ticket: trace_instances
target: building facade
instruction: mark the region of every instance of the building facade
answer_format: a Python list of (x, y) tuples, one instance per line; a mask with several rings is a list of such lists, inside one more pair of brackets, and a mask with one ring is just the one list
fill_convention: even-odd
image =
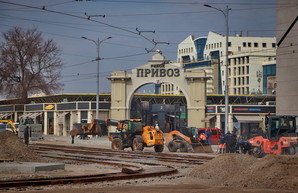
[[(297, 0), (278, 0), (276, 3), (288, 5), (286, 6), (277, 6), (277, 24), (276, 28), (277, 37), (277, 41), (279, 44), (277, 51), (277, 65), (276, 69), (277, 75), (276, 74), (277, 82), (276, 100), (277, 104), (277, 114), (282, 115), (294, 115), (298, 116), (298, 75), (298, 64), (297, 66), (298, 53), (297, 49), (298, 43), (298, 27), (297, 14), (298, 10), (297, 5)], [(292, 28), (290, 29), (291, 24)]]
[[(229, 85), (229, 94), (233, 94), (237, 95), (242, 94), (271, 94), (275, 91), (273, 87), (276, 85), (274, 75), (275, 77), (274, 71), (268, 73), (269, 65), (271, 65), (270, 68), (276, 66), (276, 37), (244, 37), (240, 34), (235, 36), (229, 36), (228, 48), (229, 50), (229, 65), (228, 69)], [(177, 63), (186, 68), (203, 68), (211, 79), (207, 81), (207, 94), (220, 94), (224, 93), (225, 78), (225, 36), (214, 32), (209, 32), (208, 36), (195, 39), (193, 36), (189, 36), (178, 45)], [(268, 88), (268, 84), (270, 84), (270, 88)]]

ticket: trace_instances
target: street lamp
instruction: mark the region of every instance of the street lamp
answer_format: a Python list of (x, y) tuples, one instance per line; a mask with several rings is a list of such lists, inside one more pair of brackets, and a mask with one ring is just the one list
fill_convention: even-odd
[(225, 128), (224, 132), (227, 132), (228, 130), (229, 119), (228, 118), (229, 108), (228, 110), (229, 104), (229, 98), (228, 91), (229, 93), (228, 80), (228, 43), (229, 31), (228, 18), (228, 14), (231, 9), (227, 6), (225, 10), (219, 9), (207, 4), (204, 4), (205, 7), (211, 8), (221, 12), (224, 15), (225, 19), (226, 35), (226, 58), (225, 75)]
[(99, 66), (100, 60), (103, 58), (100, 58), (100, 46), (103, 41), (107, 40), (112, 38), (113, 37), (108, 37), (108, 38), (101, 40), (97, 39), (97, 41), (84, 37), (81, 38), (91, 41), (96, 44), (97, 50), (97, 59), (96, 57), (97, 65), (97, 85), (96, 102), (96, 119), (99, 119)]

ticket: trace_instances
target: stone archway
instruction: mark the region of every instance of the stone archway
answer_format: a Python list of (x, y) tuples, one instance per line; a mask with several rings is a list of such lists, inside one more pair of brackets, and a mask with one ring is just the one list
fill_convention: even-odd
[(111, 118), (121, 120), (128, 119), (130, 110), (129, 108), (134, 92), (143, 85), (151, 83), (157, 84), (166, 83), (171, 83), (179, 87), (183, 92), (186, 98), (187, 103), (188, 125), (196, 127), (204, 127), (204, 124), (201, 120), (205, 118), (206, 93), (206, 82), (208, 78), (205, 74), (205, 71), (199, 70), (188, 70), (180, 67), (180, 64), (176, 63), (171, 63), (165, 59), (161, 52), (157, 52), (147, 64), (134, 69), (130, 72), (122, 71), (114, 71), (108, 79), (111, 80)]

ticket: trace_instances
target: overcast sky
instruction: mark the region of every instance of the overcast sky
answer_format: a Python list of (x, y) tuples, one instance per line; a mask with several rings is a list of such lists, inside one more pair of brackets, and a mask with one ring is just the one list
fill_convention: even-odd
[[(168, 60), (176, 61), (178, 44), (191, 34), (197, 37), (206, 36), (211, 30), (225, 35), (224, 15), (220, 12), (203, 6), (205, 3), (224, 10), (228, 5), (231, 9), (229, 16), (230, 36), (242, 32), (243, 36), (275, 37), (276, 5), (274, 0), (148, 0), (96, 0), (92, 1), (50, 0), (8, 0), (4, 1), (0, 0), (0, 28), (2, 33), (16, 26), (26, 29), (37, 28), (43, 35), (44, 39), (53, 39), (63, 51), (61, 57), (64, 63), (61, 82), (64, 83), (64, 89), (59, 93), (96, 93), (96, 61), (91, 62), (97, 57), (96, 47), (94, 43), (81, 38), (83, 36), (95, 40), (101, 40), (111, 36), (113, 38), (103, 42), (100, 47), (100, 57), (105, 59), (100, 61), (100, 93), (110, 92), (110, 82), (106, 78), (113, 70), (124, 70), (129, 71), (133, 68), (146, 64), (154, 53), (147, 53), (145, 49), (160, 49)], [(141, 31), (148, 31), (139, 35), (136, 28)], [(159, 43), (154, 47), (152, 40)], [(4, 2), (20, 4), (16, 5), (8, 4)], [(105, 15), (105, 18), (101, 17), (95, 15)], [(40, 9), (45, 5), (45, 10)], [(89, 21), (86, 16), (91, 16)], [(4, 41), (2, 35), (0, 41)]]

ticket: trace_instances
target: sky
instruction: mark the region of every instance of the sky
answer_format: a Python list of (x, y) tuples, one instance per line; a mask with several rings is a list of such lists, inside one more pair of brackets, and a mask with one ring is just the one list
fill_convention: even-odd
[(64, 83), (64, 88), (55, 94), (66, 93), (96, 93), (96, 70), (97, 64), (95, 60), (97, 56), (97, 51), (95, 43), (82, 38), (83, 36), (95, 41), (113, 37), (100, 43), (100, 64), (100, 93), (110, 93), (110, 82), (107, 78), (112, 71), (124, 70), (129, 71), (148, 62), (155, 52), (146, 52), (160, 49), (167, 60), (176, 61), (178, 44), (190, 35), (197, 37), (207, 36), (209, 30), (225, 35), (224, 15), (218, 11), (204, 6), (204, 3), (225, 11), (227, 5), (230, 9), (229, 14), (229, 27), (231, 36), (241, 33), (245, 36), (266, 37), (275, 37), (276, 13), (276, 0), (155, 0), (38, 0), (5, 0), (0, 0), (0, 42), (3, 42), (3, 33), (16, 26), (25, 29), (37, 28), (42, 33), (43, 39), (53, 39), (61, 50), (61, 58), (64, 64), (62, 69), (60, 82)]

